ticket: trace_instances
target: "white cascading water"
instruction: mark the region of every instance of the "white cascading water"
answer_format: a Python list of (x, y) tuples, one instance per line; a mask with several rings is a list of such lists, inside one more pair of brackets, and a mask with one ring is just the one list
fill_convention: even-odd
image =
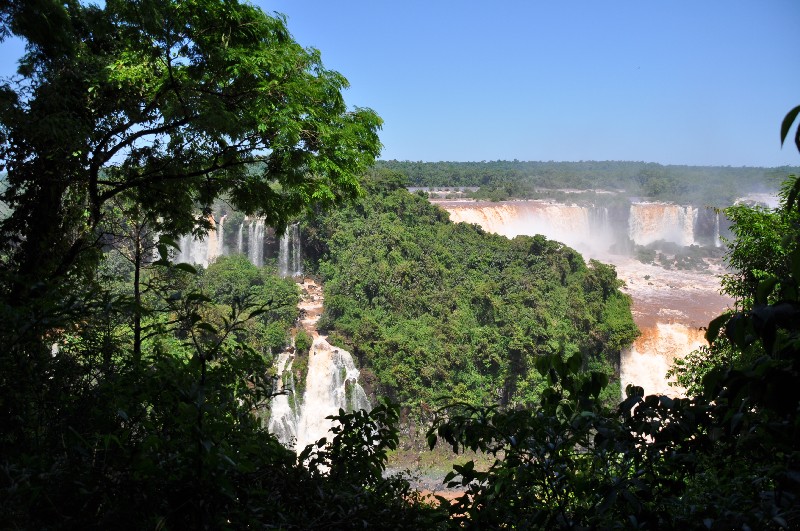
[(485, 230), (512, 238), (519, 235), (529, 235), (542, 234), (550, 239), (564, 243), (584, 253), (604, 254), (614, 242), (614, 232), (609, 222), (608, 209), (573, 205), (558, 204), (546, 201), (531, 200), (494, 203), (446, 202), (440, 204), (448, 211), (453, 222), (465, 222), (479, 225)]
[(217, 229), (216, 230), (218, 238), (217, 251), (218, 256), (225, 256), (224, 241), (224, 225), (225, 219), (228, 215), (222, 215), (217, 225)]
[(721, 213), (717, 211), (715, 216), (714, 237), (714, 246), (718, 248), (722, 246), (720, 234), (720, 219)]
[(179, 249), (175, 257), (176, 263), (184, 263), (200, 265), (206, 268), (210, 262), (220, 255), (217, 237), (217, 230), (215, 221), (213, 216), (209, 216), (208, 220), (211, 226), (210, 230), (206, 236), (202, 238), (196, 238), (191, 234), (187, 234), (180, 237), (178, 241)]
[(295, 223), (287, 227), (279, 242), (278, 267), (279, 275), (284, 278), (301, 276), (303, 273), (301, 253), (301, 245), (299, 224)]
[(179, 250), (174, 260), (179, 263), (200, 264), (207, 263), (207, 246), (206, 241), (195, 239), (191, 233), (180, 237), (178, 241)]
[(281, 386), (286, 385), (287, 394), (275, 396), (271, 403), (270, 431), (275, 434), (282, 443), (293, 448), (299, 453), (308, 445), (324, 437), (330, 438), (331, 422), (325, 417), (338, 414), (340, 408), (349, 412), (360, 409), (370, 410), (371, 406), (363, 389), (358, 382), (359, 373), (349, 352), (331, 345), (326, 337), (319, 334), (316, 324), (322, 312), (323, 300), (321, 288), (312, 280), (306, 280), (301, 284), (303, 296), (299, 306), (302, 312), (300, 326), (314, 338), (308, 357), (305, 393), (299, 401), (294, 392), (294, 380), (290, 367), (292, 354), (283, 353), (277, 358), (276, 367)]
[[(226, 249), (224, 241), (224, 228), (226, 216), (222, 216), (217, 224), (210, 217), (211, 228), (204, 238), (194, 238), (191, 234), (180, 237), (178, 242), (179, 250), (176, 255), (176, 261), (200, 265), (205, 267), (217, 257), (230, 253), (234, 249)], [(264, 266), (265, 250), (265, 244), (267, 233), (267, 227), (263, 218), (245, 218), (238, 227), (235, 251), (240, 254), (246, 253), (250, 262), (259, 267)], [(279, 241), (278, 264), (279, 275), (285, 278), (303, 276), (302, 249), (299, 224), (295, 223), (288, 226), (284, 234)], [(245, 243), (245, 225), (247, 234)]]
[(629, 238), (638, 245), (646, 245), (661, 240), (675, 243), (682, 246), (687, 246), (695, 244), (694, 229), (698, 214), (698, 209), (692, 206), (685, 206), (662, 203), (634, 203), (630, 205), (629, 224)]
[(294, 241), (294, 245), (292, 248), (292, 266), (293, 276), (299, 276), (303, 275), (302, 246), (301, 244), (299, 224), (294, 224), (292, 227)]
[(298, 422), (296, 412), (298, 408), (297, 399), (295, 393), (294, 376), (292, 370), (293, 354), (287, 351), (279, 353), (276, 363), (276, 382), (273, 390), (275, 394), (271, 400), (270, 411), (270, 420), (268, 426), (269, 431), (274, 434), (281, 441), (285, 443), (296, 439), (296, 433)]
[(337, 415), (340, 409), (350, 412), (359, 409), (370, 409), (370, 404), (363, 389), (358, 383), (359, 372), (356, 368), (349, 352), (330, 345), (325, 337), (320, 336), (315, 339), (309, 355), (308, 372), (306, 379), (306, 388), (300, 409), (296, 432), (295, 448), (299, 453), (307, 445), (313, 443), (323, 437), (330, 439), (331, 421), (326, 418), (331, 415)]
[(642, 328), (642, 334), (632, 345), (621, 352), (620, 367), (620, 383), (623, 391), (629, 383), (643, 387), (648, 394), (662, 394), (673, 395), (682, 389), (669, 385), (665, 378), (667, 372), (678, 358), (706, 344), (703, 330), (698, 327), (693, 327), (678, 323), (658, 322), (654, 327)]
[(263, 266), (264, 250), (265, 226), (264, 219), (258, 218), (251, 221), (248, 230), (248, 258), (253, 264), (259, 267)]

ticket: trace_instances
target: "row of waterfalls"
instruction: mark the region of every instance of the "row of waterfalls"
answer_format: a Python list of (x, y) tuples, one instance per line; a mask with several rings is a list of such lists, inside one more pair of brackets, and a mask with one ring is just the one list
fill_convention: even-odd
[(228, 216), (223, 215), (216, 219), (210, 216), (209, 221), (212, 227), (204, 238), (198, 238), (190, 234), (182, 236), (178, 243), (180, 249), (174, 260), (207, 267), (216, 257), (234, 254), (245, 254), (254, 265), (261, 267), (269, 260), (274, 260), (281, 277), (295, 277), (303, 275), (303, 264), (301, 246), (300, 228), (298, 222), (288, 226), (282, 235), (278, 235), (274, 228), (267, 226), (262, 218), (240, 218), (236, 221), (227, 221)]
[(632, 203), (616, 207), (586, 206), (530, 200), (495, 203), (481, 203), (462, 201), (436, 201), (449, 212), (452, 221), (478, 224), (486, 230), (510, 237), (520, 235), (543, 234), (550, 238), (564, 243), (582, 252), (595, 255), (604, 253), (611, 249), (623, 251), (633, 245), (648, 245), (661, 241), (683, 246), (695, 245), (721, 247), (721, 238), (729, 225), (723, 214), (714, 209), (663, 203), (647, 202)]

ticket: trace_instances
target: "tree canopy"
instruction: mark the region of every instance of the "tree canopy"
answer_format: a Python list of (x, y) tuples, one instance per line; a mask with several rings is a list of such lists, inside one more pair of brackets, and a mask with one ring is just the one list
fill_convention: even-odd
[(372, 163), (379, 150), (380, 119), (371, 109), (347, 109), (341, 91), (349, 86), (342, 75), (323, 66), (318, 50), (301, 47), (291, 36), (281, 15), (270, 16), (248, 3), (167, 0), (107, 1), (103, 8), (72, 1), (39, 0), (34, 3), (9, 0), (0, 4), (1, 35), (13, 34), (26, 40), (26, 53), (19, 63), (18, 75), (0, 85), (0, 153), (6, 184), (0, 199), (11, 211), (0, 223), (4, 266), (23, 275), (16, 289), (32, 280), (65, 275), (85, 250), (97, 247), (97, 233), (107, 201), (126, 192), (140, 205), (147, 220), (163, 232), (180, 233), (201, 229), (205, 220), (195, 214), (224, 194), (236, 209), (264, 217), (271, 225), (280, 226), (312, 201), (318, 205), (358, 195), (357, 175)]
[[(748, 167), (708, 167), (673, 165), (628, 161), (590, 161), (568, 162), (541, 161), (422, 162), (390, 160), (377, 162), (377, 167), (396, 171), (406, 177), (410, 185), (428, 187), (479, 187), (478, 191), (470, 191), (467, 195), (479, 199), (498, 200), (547, 197), (567, 201), (576, 201), (581, 197), (574, 193), (564, 194), (563, 190), (589, 190), (624, 191), (627, 196), (647, 197), (655, 200), (679, 202), (683, 204), (727, 206), (746, 193), (776, 190), (785, 176), (800, 169), (796, 167), (766, 168)], [(619, 201), (609, 194), (601, 196), (586, 193), (586, 199), (596, 202)]]

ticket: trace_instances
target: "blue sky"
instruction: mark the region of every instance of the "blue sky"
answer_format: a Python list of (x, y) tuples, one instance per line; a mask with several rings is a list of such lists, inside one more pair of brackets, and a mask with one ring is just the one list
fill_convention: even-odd
[(352, 84), (346, 95), (349, 104), (374, 108), (385, 120), (383, 159), (438, 161), (509, 160), (637, 160), (673, 164), (752, 166), (800, 165), (800, 154), (790, 146), (780, 149), (779, 128), (783, 116), (800, 101), (800, 61), (796, 39), (800, 18), (800, 4), (797, 0), (587, 1), (378, 1), (277, 0), (255, 2), (266, 10), (285, 13), (291, 33), (302, 44), (320, 49), (325, 66), (342, 72)]
[[(800, 63), (796, 39), (800, 18), (800, 0), (672, 0), (499, 1), (490, 2), (437, 0), (393, 2), (378, 0), (257, 0), (264, 11), (285, 13), (292, 36), (303, 45), (320, 48), (325, 65), (344, 74), (352, 85), (345, 95), (349, 104), (374, 108), (385, 121), (382, 137), (384, 159), (436, 161), (525, 160), (632, 160), (672, 164), (754, 166), (800, 165), (800, 154), (790, 145), (779, 148), (779, 127), (784, 114), (800, 102)], [(18, 43), (5, 41), (0, 59), (0, 72), (9, 73), (19, 52)]]

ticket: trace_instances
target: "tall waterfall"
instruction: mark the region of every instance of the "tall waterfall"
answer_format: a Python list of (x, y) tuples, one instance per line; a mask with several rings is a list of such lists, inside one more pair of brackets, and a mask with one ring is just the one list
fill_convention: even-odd
[(292, 369), (293, 355), (285, 351), (280, 353), (276, 361), (276, 373), (277, 377), (274, 389), (275, 396), (272, 397), (270, 408), (271, 413), (268, 428), (271, 433), (275, 434), (277, 438), (285, 444), (296, 439), (298, 422), (296, 412), (298, 408)]
[(697, 208), (690, 206), (685, 206), (662, 203), (634, 203), (630, 205), (629, 226), (629, 238), (638, 245), (646, 245), (662, 239), (683, 246), (695, 245), (695, 238), (694, 229), (698, 214)]
[(217, 255), (221, 256), (225, 255), (224, 242), (224, 225), (225, 219), (228, 215), (222, 215), (217, 225), (216, 229), (218, 242), (217, 245)]
[(301, 245), (299, 224), (295, 223), (287, 227), (286, 231), (280, 239), (278, 261), (278, 267), (279, 275), (283, 277), (293, 277), (303, 275), (301, 252)]
[(248, 257), (253, 264), (260, 267), (264, 262), (264, 248), (265, 224), (263, 219), (258, 218), (251, 221), (248, 230)]
[(308, 354), (308, 359), (305, 391), (300, 401), (294, 392), (294, 377), (291, 370), (291, 354), (281, 354), (276, 361), (276, 368), (279, 378), (275, 391), (286, 390), (286, 394), (277, 395), (272, 399), (269, 429), (287, 446), (293, 445), (298, 453), (308, 445), (324, 437), (330, 438), (331, 422), (325, 417), (338, 414), (340, 408), (348, 412), (362, 409), (370, 410), (371, 406), (364, 390), (358, 382), (359, 373), (349, 352), (331, 345), (315, 328), (322, 311), (323, 303), (321, 288), (311, 280), (305, 280), (302, 286), (304, 295), (299, 307), (304, 312), (300, 325), (315, 338)]
[(208, 234), (203, 237), (196, 237), (191, 234), (187, 234), (180, 237), (178, 241), (179, 249), (175, 257), (175, 261), (181, 263), (198, 264), (205, 267), (219, 255), (221, 248), (218, 243), (217, 236), (218, 232), (217, 225), (213, 217), (209, 216), (208, 220), (211, 226)]
[(243, 235), (244, 223), (240, 223), (237, 234), (237, 253), (239, 254), (243, 254)]
[(331, 346), (324, 337), (316, 337), (309, 354), (308, 371), (306, 379), (306, 388), (298, 417), (295, 447), (299, 453), (305, 446), (325, 437), (330, 437), (331, 422), (325, 417), (338, 414), (339, 410), (352, 411), (360, 409), (370, 409), (370, 404), (363, 389), (358, 382), (359, 371), (356, 369), (350, 352)]
[(195, 239), (191, 233), (180, 237), (178, 241), (179, 250), (175, 258), (176, 262), (205, 265), (208, 261), (208, 242), (200, 239)]

